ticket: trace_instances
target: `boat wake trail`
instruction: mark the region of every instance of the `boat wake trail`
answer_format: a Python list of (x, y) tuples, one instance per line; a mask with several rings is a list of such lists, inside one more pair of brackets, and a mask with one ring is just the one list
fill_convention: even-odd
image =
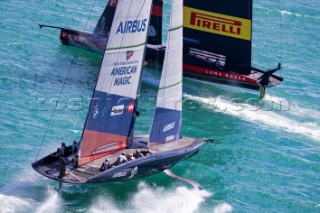
[(305, 119), (300, 119), (297, 115), (300, 111), (290, 111), (290, 107), (282, 111), (281, 109), (268, 109), (257, 107), (256, 105), (248, 103), (243, 103), (231, 100), (224, 97), (217, 96), (219, 97), (206, 98), (194, 96), (185, 93), (184, 98), (186, 99), (195, 101), (204, 104), (202, 107), (209, 110), (213, 110), (216, 112), (231, 115), (239, 118), (249, 122), (267, 126), (269, 130), (273, 130), (270, 127), (307, 136), (315, 140), (320, 140), (320, 127), (319, 125), (311, 114), (309, 121), (300, 121)]
[(144, 183), (140, 183), (137, 192), (126, 202), (125, 206), (117, 207), (115, 204), (115, 202), (106, 197), (100, 197), (94, 202), (92, 206), (89, 210), (89, 212), (94, 213), (105, 212), (105, 209), (108, 209), (108, 212), (118, 213), (122, 212), (133, 213), (137, 212), (141, 213), (170, 212), (177, 212), (192, 213), (196, 211), (201, 203), (205, 200), (205, 198), (211, 195), (210, 193), (204, 190), (189, 189), (185, 187), (180, 187), (170, 190), (165, 189), (161, 187), (153, 186), (148, 186)]

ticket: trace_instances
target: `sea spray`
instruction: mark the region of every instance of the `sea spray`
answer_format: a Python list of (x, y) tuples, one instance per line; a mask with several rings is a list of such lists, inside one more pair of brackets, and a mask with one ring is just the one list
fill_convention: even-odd
[(133, 192), (131, 199), (127, 201), (125, 205), (118, 207), (115, 204), (110, 198), (106, 197), (99, 197), (92, 205), (89, 210), (90, 213), (99, 213), (105, 212), (105, 209), (108, 209), (108, 212), (119, 213), (117, 212), (138, 213), (153, 213), (172, 212), (176, 212), (191, 213), (196, 212), (200, 204), (208, 197), (212, 194), (204, 190), (190, 189), (186, 187), (179, 187), (172, 189), (166, 189), (162, 187), (154, 186), (150, 186), (141, 181), (138, 187), (138, 191)]
[(48, 195), (46, 200), (42, 203), (40, 205), (36, 210), (35, 212), (38, 213), (55, 213), (59, 211), (60, 209), (60, 202), (59, 193), (53, 190), (54, 189), (49, 189), (48, 191)]

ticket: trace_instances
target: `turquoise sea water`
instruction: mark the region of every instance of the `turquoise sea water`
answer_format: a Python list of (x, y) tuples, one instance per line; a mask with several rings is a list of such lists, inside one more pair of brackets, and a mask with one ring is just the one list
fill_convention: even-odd
[[(186, 79), (184, 83), (184, 101), (183, 134), (194, 137), (215, 137), (215, 143), (203, 146), (198, 155), (175, 166), (172, 170), (179, 175), (192, 179), (204, 187), (204, 191), (198, 191), (163, 174), (121, 183), (80, 185), (65, 185), (61, 194), (56, 191), (58, 184), (35, 173), (30, 165), (35, 159), (43, 140), (40, 157), (56, 149), (59, 141), (71, 141), (80, 137), (90, 98), (95, 82), (101, 58), (97, 55), (60, 44), (58, 30), (39, 29), (35, 23), (42, 23), (92, 31), (106, 3), (100, 0), (93, 1), (39, 0), (24, 1), (12, 0), (2, 0), (0, 4), (0, 197), (0, 212), (211, 212), (320, 212), (320, 108), (319, 104), (320, 94), (319, 84), (320, 80), (318, 61), (320, 57), (320, 2), (315, 0), (303, 1), (254, 1), (253, 65), (262, 69), (274, 68), (278, 62), (283, 62), (283, 70), (279, 73), (285, 80), (280, 86), (267, 90), (267, 97), (260, 103), (256, 91), (218, 85), (208, 85)], [(143, 78), (141, 100), (139, 105), (141, 113), (136, 126), (138, 133), (146, 133), (150, 129), (153, 113), (154, 98), (159, 77), (155, 69), (146, 67)], [(165, 2), (165, 22), (168, 23), (169, 3)], [(60, 102), (55, 107), (61, 92)]]

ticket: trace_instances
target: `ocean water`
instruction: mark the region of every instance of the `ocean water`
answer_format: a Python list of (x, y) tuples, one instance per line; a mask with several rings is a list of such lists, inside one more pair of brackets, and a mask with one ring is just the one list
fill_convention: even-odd
[[(270, 1), (264, 0), (254, 1), (253, 48), (253, 66), (264, 69), (274, 68), (280, 61), (284, 67), (279, 73), (285, 80), (281, 85), (267, 90), (267, 97), (260, 102), (256, 91), (220, 85), (209, 85), (188, 79), (184, 80), (183, 134), (193, 137), (215, 137), (215, 142), (204, 145), (198, 155), (180, 163), (171, 170), (177, 174), (196, 181), (203, 186), (204, 191), (198, 191), (185, 184), (161, 174), (127, 182), (74, 185), (65, 184), (61, 193), (57, 192), (57, 183), (34, 172), (30, 166), (37, 156), (41, 157), (56, 149), (60, 141), (70, 141), (80, 138), (88, 107), (88, 101), (93, 90), (101, 59), (99, 55), (59, 44), (59, 31), (51, 29), (39, 29), (37, 22), (83, 30), (92, 31), (103, 9), (106, 2), (101, 0), (90, 1), (42, 0), (21, 1), (15, 0), (1, 0), (0, 7), (0, 163), (0, 212), (170, 212), (207, 212), (211, 213), (234, 212), (320, 212), (320, 91), (319, 86), (320, 78), (318, 62), (320, 58), (320, 2), (315, 0), (303, 1)], [(154, 68), (146, 67), (143, 76), (142, 91), (139, 106), (141, 113), (136, 126), (136, 132), (145, 133), (149, 131), (153, 114), (154, 101), (159, 75)], [(165, 2), (164, 21), (168, 23), (171, 2)]]

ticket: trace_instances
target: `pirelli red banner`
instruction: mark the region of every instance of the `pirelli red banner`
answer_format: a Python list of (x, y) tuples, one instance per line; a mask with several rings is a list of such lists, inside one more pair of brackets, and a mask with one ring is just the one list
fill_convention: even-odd
[(251, 41), (251, 20), (235, 17), (227, 15), (200, 10), (184, 6), (184, 16), (183, 25), (188, 28), (200, 31), (222, 35), (231, 37)]

